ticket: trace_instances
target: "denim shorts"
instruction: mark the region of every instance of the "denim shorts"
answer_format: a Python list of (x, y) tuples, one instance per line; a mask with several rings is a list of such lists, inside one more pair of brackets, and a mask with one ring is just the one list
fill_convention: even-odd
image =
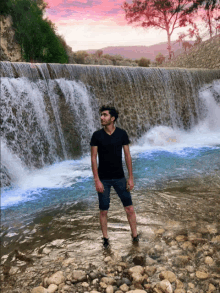
[(131, 193), (126, 190), (126, 179), (124, 176), (123, 178), (117, 179), (102, 179), (101, 181), (104, 187), (104, 192), (102, 193), (98, 193), (99, 201), (99, 209), (102, 210), (108, 210), (110, 205), (110, 191), (112, 185), (121, 200), (122, 203), (124, 207), (126, 207), (132, 205)]

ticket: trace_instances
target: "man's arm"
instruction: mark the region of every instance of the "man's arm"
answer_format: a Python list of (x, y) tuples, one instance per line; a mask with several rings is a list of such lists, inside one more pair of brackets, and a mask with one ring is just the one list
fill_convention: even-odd
[(97, 192), (102, 193), (104, 192), (104, 188), (103, 185), (100, 180), (98, 175), (98, 171), (97, 160), (98, 147), (96, 146), (91, 146), (91, 160), (92, 170), (94, 178), (96, 190)]
[(129, 145), (123, 145), (123, 147), (125, 158), (126, 164), (128, 171), (129, 177), (127, 182), (129, 186), (129, 189), (132, 190), (134, 186), (133, 174), (132, 169), (132, 163), (129, 147)]

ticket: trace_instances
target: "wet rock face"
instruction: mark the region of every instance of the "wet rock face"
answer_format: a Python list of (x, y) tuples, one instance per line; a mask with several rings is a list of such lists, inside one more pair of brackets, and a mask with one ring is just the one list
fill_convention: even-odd
[(14, 39), (15, 32), (12, 27), (12, 19), (10, 15), (6, 17), (2, 15), (0, 17), (0, 25), (1, 29), (0, 36), (1, 41), (0, 44), (0, 60), (3, 61), (20, 62), (24, 61), (22, 58), (21, 54), (21, 50), (20, 46), (16, 43), (15, 38)]

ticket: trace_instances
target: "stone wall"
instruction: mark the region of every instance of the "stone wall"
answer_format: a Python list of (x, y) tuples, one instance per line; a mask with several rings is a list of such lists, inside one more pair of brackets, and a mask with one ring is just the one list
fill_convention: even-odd
[(22, 58), (20, 46), (17, 43), (15, 39), (15, 32), (12, 27), (12, 20), (11, 16), (7, 16), (7, 17), (0, 15), (0, 42), (0, 60), (3, 61), (19, 62), (24, 61)]
[(191, 48), (188, 52), (183, 53), (179, 55), (171, 61), (169, 61), (159, 66), (162, 67), (172, 67), (193, 68), (197, 68), (216, 69), (220, 69), (220, 35), (218, 35), (206, 41), (205, 41), (200, 44), (196, 46)]

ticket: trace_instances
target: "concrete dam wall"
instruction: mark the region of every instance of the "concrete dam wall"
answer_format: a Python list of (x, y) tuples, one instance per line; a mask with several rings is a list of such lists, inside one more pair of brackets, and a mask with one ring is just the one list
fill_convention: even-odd
[[(25, 168), (38, 168), (58, 161), (76, 158), (88, 153), (90, 137), (95, 130), (100, 127), (98, 108), (103, 104), (112, 104), (118, 109), (120, 114), (116, 125), (125, 129), (133, 142), (139, 138), (153, 127), (162, 125), (186, 130), (195, 126), (206, 114), (203, 101), (199, 97), (199, 91), (206, 87), (210, 87), (213, 82), (220, 79), (220, 70), (190, 69), (140, 68), (101, 66), (17, 63), (5, 62), (0, 62), (1, 70), (1, 109), (2, 161), (3, 185), (8, 185), (12, 180), (14, 171), (13, 164), (15, 160)], [(219, 97), (217, 92), (214, 99), (219, 103)]]

